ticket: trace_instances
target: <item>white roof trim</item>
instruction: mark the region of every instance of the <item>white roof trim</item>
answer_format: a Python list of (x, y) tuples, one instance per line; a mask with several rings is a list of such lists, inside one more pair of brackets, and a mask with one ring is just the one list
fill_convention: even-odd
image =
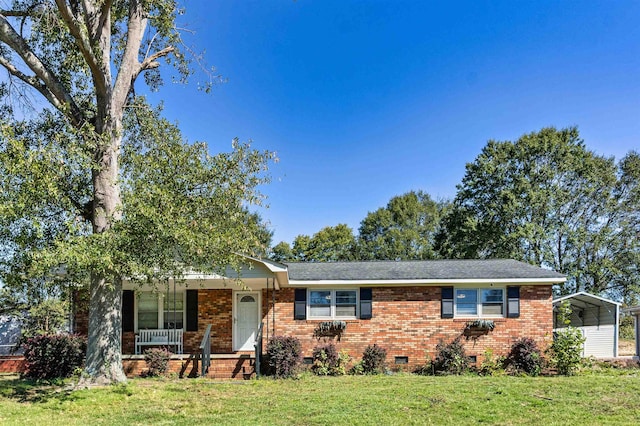
[(294, 287), (299, 286), (343, 285), (394, 285), (399, 286), (412, 285), (473, 284), (529, 284), (533, 285), (554, 284), (565, 282), (566, 278), (505, 278), (499, 279), (417, 279), (369, 280), (365, 279), (361, 280), (289, 280), (289, 285)]
[(577, 298), (580, 296), (586, 296), (584, 297), (595, 299), (599, 301), (616, 305), (620, 306), (621, 303), (598, 296), (582, 291), (576, 293), (558, 298), (553, 300), (554, 305), (561, 301), (573, 298), (581, 300)]

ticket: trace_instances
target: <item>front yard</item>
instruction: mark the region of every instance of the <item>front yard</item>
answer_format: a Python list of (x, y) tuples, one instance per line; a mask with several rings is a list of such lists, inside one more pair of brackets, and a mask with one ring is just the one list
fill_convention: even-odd
[(493, 377), (463, 376), (428, 377), (405, 374), (386, 376), (304, 377), (298, 380), (263, 380), (242, 382), (217, 382), (199, 379), (134, 379), (124, 386), (70, 392), (60, 387), (35, 386), (10, 376), (0, 376), (0, 424), (45, 424), (49, 425), (100, 424), (298, 424), (303, 425), (326, 424), (545, 424), (636, 424), (640, 416), (640, 370), (612, 370), (612, 371), (572, 377)]

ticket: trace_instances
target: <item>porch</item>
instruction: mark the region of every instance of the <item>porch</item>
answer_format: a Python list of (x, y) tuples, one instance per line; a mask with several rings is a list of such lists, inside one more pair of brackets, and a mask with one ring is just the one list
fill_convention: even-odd
[[(247, 380), (256, 377), (256, 357), (254, 352), (240, 352), (239, 353), (219, 354), (210, 354), (208, 369), (204, 375), (201, 374), (202, 364), (200, 359), (192, 354), (172, 354), (169, 361), (168, 372), (181, 378), (187, 378), (204, 377), (219, 380)], [(143, 375), (147, 368), (143, 355), (124, 355), (123, 353), (122, 358), (123, 366), (125, 373), (129, 377), (134, 377)]]
[(280, 266), (258, 261), (242, 270), (242, 287), (231, 279), (233, 271), (227, 271), (226, 277), (214, 276), (189, 275), (180, 280), (169, 280), (154, 287), (148, 286), (139, 287), (132, 283), (124, 282), (122, 312), (123, 325), (122, 340), (123, 364), (127, 375), (138, 375), (146, 369), (143, 352), (148, 348), (163, 347), (172, 353), (169, 370), (183, 377), (205, 376), (220, 379), (246, 379), (256, 375), (262, 346), (262, 331), (264, 327), (267, 339), (272, 327), (273, 318), (269, 316), (276, 299), (276, 293), (280, 288)]

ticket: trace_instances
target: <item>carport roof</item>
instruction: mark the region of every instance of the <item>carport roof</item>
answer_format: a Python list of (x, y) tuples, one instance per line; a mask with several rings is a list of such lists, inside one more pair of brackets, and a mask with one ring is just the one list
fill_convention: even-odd
[(565, 300), (569, 300), (572, 305), (584, 308), (591, 306), (595, 306), (616, 305), (620, 307), (621, 303), (617, 302), (598, 296), (585, 292), (579, 292), (573, 294), (561, 297), (554, 300), (553, 303), (554, 308), (559, 305), (559, 303)]

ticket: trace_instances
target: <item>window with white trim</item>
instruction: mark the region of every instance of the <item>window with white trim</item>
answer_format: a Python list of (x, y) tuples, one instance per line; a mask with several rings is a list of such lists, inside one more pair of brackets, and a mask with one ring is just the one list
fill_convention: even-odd
[(505, 312), (504, 295), (504, 289), (500, 288), (459, 288), (455, 290), (455, 316), (462, 317), (503, 317)]
[(184, 301), (185, 300), (184, 291), (179, 291), (175, 293), (175, 298), (173, 291), (160, 293), (147, 291), (137, 293), (136, 310), (137, 330), (146, 329), (156, 329), (160, 328), (169, 329), (180, 329), (184, 328), (184, 320), (185, 316)]
[(163, 317), (163, 324), (165, 329), (179, 329), (183, 328), (184, 320), (184, 292), (178, 292), (174, 293), (170, 292), (164, 296), (163, 299), (164, 308)]
[(357, 318), (357, 290), (323, 290), (309, 290), (308, 297), (308, 318), (320, 318), (324, 319), (337, 318)]

